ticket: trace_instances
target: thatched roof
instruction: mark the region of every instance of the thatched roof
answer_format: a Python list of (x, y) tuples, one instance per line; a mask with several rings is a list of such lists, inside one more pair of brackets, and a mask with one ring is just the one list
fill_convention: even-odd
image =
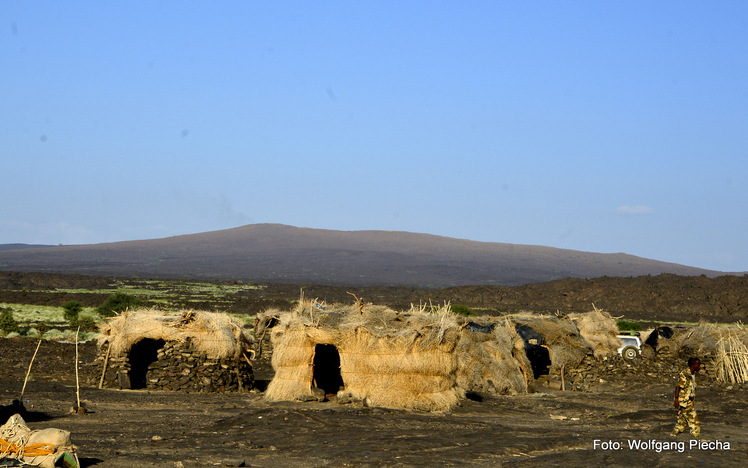
[(245, 350), (249, 350), (253, 341), (252, 337), (244, 333), (239, 322), (225, 314), (205, 311), (184, 310), (173, 313), (150, 309), (139, 309), (141, 310), (127, 311), (109, 319), (100, 325), (99, 345), (111, 344), (111, 356), (127, 355), (132, 346), (143, 339), (171, 341), (183, 341), (190, 340), (195, 349), (203, 352), (211, 359), (238, 358)]
[(567, 315), (576, 325), (581, 335), (592, 347), (595, 357), (601, 357), (616, 354), (618, 349), (622, 346), (622, 342), (617, 336), (619, 332), (615, 319), (611, 315), (604, 311), (593, 306), (593, 310), (586, 313), (571, 313)]

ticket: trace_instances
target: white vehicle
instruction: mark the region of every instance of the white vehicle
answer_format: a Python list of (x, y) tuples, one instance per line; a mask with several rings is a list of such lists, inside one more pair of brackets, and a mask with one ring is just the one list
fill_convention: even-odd
[(617, 350), (619, 354), (623, 357), (628, 360), (632, 360), (636, 358), (640, 355), (642, 343), (640, 338), (638, 336), (624, 335), (618, 335), (618, 338), (622, 340), (623, 346)]

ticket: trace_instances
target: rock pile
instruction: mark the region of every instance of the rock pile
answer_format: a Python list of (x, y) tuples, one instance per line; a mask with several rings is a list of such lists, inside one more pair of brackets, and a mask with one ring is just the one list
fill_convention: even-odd
[[(649, 359), (641, 356), (637, 359), (627, 360), (618, 355), (610, 356), (598, 359), (588, 355), (579, 366), (566, 372), (565, 377), (566, 388), (577, 391), (588, 391), (592, 388), (600, 386), (610, 382), (625, 382), (632, 385), (637, 382), (654, 383), (672, 383), (677, 377), (678, 373), (686, 367), (686, 359), (667, 353), (659, 353)], [(716, 385), (725, 385), (718, 382), (714, 379), (710, 356), (706, 356), (702, 360), (703, 366), (698, 378), (703, 384)]]
[[(166, 342), (156, 353), (156, 359), (150, 362), (133, 362), (133, 356), (126, 355), (109, 359), (103, 382), (104, 388), (133, 389), (143, 388), (157, 390), (188, 392), (239, 392), (248, 391), (253, 388), (253, 368), (245, 359), (210, 359), (203, 353), (194, 349), (190, 340), (181, 342)], [(101, 367), (105, 360), (105, 349), (100, 349), (97, 361)], [(143, 367), (133, 373), (133, 367)], [(139, 372), (145, 374), (139, 376)]]

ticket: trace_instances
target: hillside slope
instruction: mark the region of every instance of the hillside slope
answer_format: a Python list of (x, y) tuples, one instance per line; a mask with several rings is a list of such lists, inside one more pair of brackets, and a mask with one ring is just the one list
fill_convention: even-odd
[(339, 231), (303, 228), (274, 224), (256, 224), (226, 230), (148, 240), (86, 245), (0, 250), (0, 270), (175, 278), (232, 279), (236, 280), (340, 285), (398, 285), (440, 287), (468, 285), (518, 285), (571, 277), (585, 278), (605, 276), (623, 277), (662, 274), (719, 276), (718, 272), (642, 258), (621, 253), (605, 254), (529, 245), (479, 242), (417, 233), (382, 231)]

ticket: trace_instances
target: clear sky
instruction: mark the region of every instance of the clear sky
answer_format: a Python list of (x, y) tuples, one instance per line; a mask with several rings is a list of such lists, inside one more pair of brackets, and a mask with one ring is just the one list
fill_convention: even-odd
[(410, 231), (483, 241), (541, 245), (597, 252), (617, 252), (723, 271), (748, 271), (748, 2), (662, 1), (272, 1), (0, 1), (0, 243), (78, 244), (156, 238), (217, 230), (255, 223), (277, 223), (324, 229)]

